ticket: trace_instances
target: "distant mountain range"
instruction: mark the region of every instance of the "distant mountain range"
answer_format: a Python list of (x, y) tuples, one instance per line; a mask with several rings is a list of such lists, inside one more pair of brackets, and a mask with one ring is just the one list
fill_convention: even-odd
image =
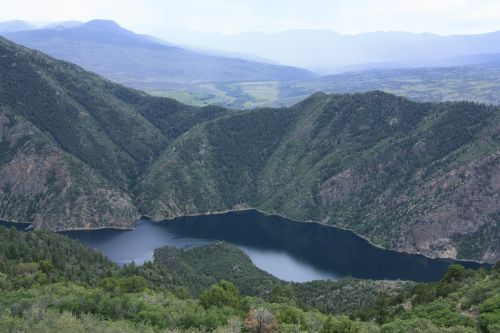
[(435, 256), (479, 259), (493, 262), (500, 258), (500, 134), (500, 108), (468, 102), (444, 103), (418, 103), (378, 91), (361, 94), (330, 95), (318, 93), (291, 107), (237, 111), (214, 106), (192, 107), (167, 98), (154, 97), (109, 81), (68, 62), (60, 61), (0, 38), (0, 219), (33, 223), (34, 227), (54, 230), (107, 227), (131, 227), (141, 213), (155, 219), (251, 207), (301, 220), (313, 220), (352, 229), (382, 247)]
[(64, 21), (56, 22), (45, 24), (36, 24), (29, 22), (21, 20), (12, 20), (8, 21), (0, 22), (0, 34), (5, 33), (12, 33), (16, 32), (33, 30), (46, 29), (53, 29), (74, 27), (84, 24), (79, 21)]
[[(13, 21), (0, 23), (0, 33), (23, 45), (40, 50), (57, 58), (70, 61), (119, 83), (161, 96), (172, 97), (188, 104), (201, 105), (216, 104), (234, 108), (244, 108), (291, 105), (315, 92), (361, 92), (376, 89), (398, 94), (420, 101), (445, 101), (470, 100), (487, 103), (499, 104), (500, 53), (499, 33), (463, 36), (440, 36), (429, 34), (395, 33), (371, 33), (348, 36), (326, 31), (292, 31), (275, 34), (248, 33), (234, 36), (196, 34), (172, 36), (174, 43), (124, 29), (112, 21), (95, 20), (85, 23), (74, 21), (57, 22), (37, 28), (29, 22)], [(254, 55), (254, 53), (282, 62), (294, 63), (301, 57), (328, 71), (339, 71), (343, 73), (320, 76), (299, 68), (282, 66)], [(187, 47), (182, 44), (191, 42), (194, 46)]]
[(18, 43), (28, 47), (40, 50), (57, 58), (78, 64), (86, 69), (97, 73), (115, 81), (132, 86), (142, 88), (148, 87), (160, 89), (163, 84), (178, 83), (277, 80), (283, 81), (308, 78), (314, 75), (310, 72), (302, 69), (203, 53), (185, 49), (168, 44), (150, 36), (136, 34), (131, 31), (122, 28), (113, 21), (95, 20), (75, 26), (74, 22), (57, 24), (52, 28), (38, 29), (26, 31), (8, 32), (0, 33), (6, 37)]
[(30, 23), (26, 21), (18, 20), (11, 20), (13, 21), (0, 22), (0, 33), (9, 33), (23, 31), (37, 29), (36, 25)]
[(180, 42), (184, 44), (235, 52), (249, 53), (284, 64), (305, 68), (324, 74), (350, 70), (357, 70), (379, 68), (423, 67), (450, 65), (449, 58), (455, 58), (479, 54), (491, 54), (500, 53), (500, 31), (490, 33), (471, 35), (458, 35), (442, 36), (429, 33), (385, 32), (374, 32), (351, 35), (345, 35), (325, 30), (293, 30), (277, 33), (248, 32), (231, 35), (190, 32), (172, 34), (164, 36), (173, 42)]

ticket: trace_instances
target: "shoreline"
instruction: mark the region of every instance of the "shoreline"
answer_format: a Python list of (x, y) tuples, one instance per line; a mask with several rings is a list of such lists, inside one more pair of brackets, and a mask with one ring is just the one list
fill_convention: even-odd
[[(118, 230), (131, 231), (135, 229), (134, 227), (112, 227), (106, 226), (108, 227), (102, 227), (84, 228), (80, 228), (62, 229), (58, 230), (42, 229), (44, 230), (48, 230), (57, 233), (63, 232), (80, 231), (86, 231), (103, 230), (107, 229), (112, 230)], [(26, 228), (32, 230), (43, 230), (41, 229), (35, 229), (31, 227), (33, 223), (27, 222), (22, 222), (14, 221), (10, 220), (0, 219), (0, 223), (7, 223), (19, 225), (26, 225)], [(138, 220), (133, 224), (135, 225)]]
[(53, 232), (59, 233), (63, 232), (80, 231), (89, 231), (108, 230), (115, 230), (132, 231), (136, 228), (120, 227), (97, 227), (93, 228), (80, 228), (64, 229), (58, 230)]
[(149, 221), (156, 223), (168, 222), (183, 217), (196, 217), (220, 215), (235, 212), (246, 212), (255, 211), (268, 217), (277, 217), (292, 221), (293, 222), (306, 224), (308, 223), (312, 223), (320, 226), (333, 228), (339, 230), (349, 232), (362, 239), (368, 243), (368, 244), (381, 250), (410, 255), (420, 256), (428, 259), (443, 260), (448, 260), (458, 262), (466, 262), (492, 266), (495, 264), (478, 260), (443, 257), (433, 257), (420, 253), (413, 253), (394, 249), (386, 248), (374, 243), (364, 236), (359, 234), (351, 229), (339, 226), (327, 224), (312, 220), (300, 220), (288, 217), (278, 213), (268, 213), (257, 208), (244, 208), (242, 209), (237, 209), (218, 211), (205, 213), (184, 215), (166, 218), (159, 220), (155, 220), (149, 217)]
[[(444, 257), (434, 257), (419, 253), (413, 253), (394, 249), (386, 248), (374, 243), (366, 237), (357, 233), (353, 230), (348, 228), (327, 224), (312, 220), (301, 220), (290, 218), (279, 213), (268, 213), (257, 208), (245, 207), (247, 208), (220, 210), (222, 211), (212, 211), (203, 213), (180, 215), (164, 218), (157, 220), (147, 215), (141, 215), (133, 223), (133, 227), (129, 228), (125, 227), (106, 227), (84, 228), (75, 228), (58, 230), (53, 232), (59, 233), (63, 232), (80, 231), (114, 230), (131, 231), (135, 229), (135, 225), (141, 220), (145, 220), (154, 223), (158, 223), (169, 222), (181, 218), (212, 216), (221, 215), (230, 213), (253, 212), (251, 211), (257, 212), (268, 217), (276, 217), (288, 220), (297, 223), (312, 223), (320, 226), (333, 228), (339, 230), (349, 232), (362, 239), (368, 243), (368, 244), (381, 250), (410, 255), (420, 256), (428, 259), (441, 260), (446, 260), (458, 262), (465, 262), (491, 266), (492, 267), (494, 263), (471, 259), (467, 259)], [(27, 224), (29, 229), (32, 223), (25, 222), (9, 221), (0, 219), (0, 222), (4, 222), (16, 224)]]

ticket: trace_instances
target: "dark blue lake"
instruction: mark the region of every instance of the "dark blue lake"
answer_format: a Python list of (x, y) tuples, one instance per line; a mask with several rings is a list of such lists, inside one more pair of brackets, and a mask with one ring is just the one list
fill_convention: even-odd
[[(300, 282), (322, 279), (337, 279), (348, 275), (359, 278), (378, 279), (400, 279), (420, 281), (430, 281), (439, 280), (443, 275), (448, 265), (456, 261), (445, 259), (431, 259), (418, 255), (412, 255), (381, 249), (372, 245), (352, 232), (314, 223), (300, 223), (276, 216), (270, 216), (252, 210), (215, 215), (192, 217), (183, 217), (158, 223), (141, 220), (132, 231), (106, 229), (102, 230), (63, 232), (68, 236), (103, 252), (111, 259), (119, 263), (128, 263), (132, 261), (139, 264), (152, 259), (154, 249), (166, 245), (187, 248), (208, 243), (217, 240), (228, 241), (240, 247), (258, 267), (284, 280)], [(460, 262), (464, 267), (477, 268), (479, 264), (471, 262)]]
[[(187, 248), (221, 240), (233, 243), (242, 249), (258, 267), (284, 280), (300, 282), (322, 279), (336, 279), (346, 276), (373, 279), (397, 279), (421, 281), (435, 281), (441, 278), (449, 265), (458, 261), (447, 259), (432, 259), (419, 255), (412, 255), (378, 248), (349, 231), (314, 223), (301, 223), (277, 216), (269, 216), (253, 210), (206, 216), (184, 217), (157, 223), (141, 220), (136, 225), (135, 230), (120, 230), (110, 229), (62, 232), (66, 235), (102, 252), (112, 260), (120, 264), (134, 262), (139, 264), (152, 259), (154, 249), (166, 245)], [(489, 267), (476, 262), (458, 262), (468, 268)], [(2, 225), (24, 229), (30, 224), (11, 223), (1, 221)]]

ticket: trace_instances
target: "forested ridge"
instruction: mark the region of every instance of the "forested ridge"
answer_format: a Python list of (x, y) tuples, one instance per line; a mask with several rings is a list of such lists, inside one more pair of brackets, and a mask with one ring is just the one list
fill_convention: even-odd
[(465, 258), (494, 262), (500, 257), (499, 218), (500, 163), (499, 108), (470, 102), (440, 103), (418, 103), (377, 91), (360, 94), (329, 95), (318, 93), (291, 107), (236, 111), (214, 106), (200, 107), (187, 106), (171, 99), (155, 97), (113, 83), (73, 65), (0, 39), (0, 219), (33, 223), (34, 227), (54, 230), (107, 227), (130, 228), (141, 214), (157, 219), (250, 207), (300, 220), (314, 220), (351, 229), (383, 247), (432, 256)]
[(155, 98), (138, 91), (122, 87), (71, 64), (53, 59), (42, 54), (16, 45), (4, 39), (0, 39), (0, 134), (2, 149), (0, 159), (1, 186), (0, 191), (0, 218), (22, 222), (34, 222), (34, 226), (56, 230), (76, 228), (115, 227), (131, 227), (139, 215), (129, 193), (137, 178), (166, 146), (175, 138), (199, 122), (228, 113), (224, 109), (217, 107), (200, 108), (187, 106), (170, 99)]
[(381, 92), (373, 92), (365, 94), (337, 95), (316, 94), (291, 108), (253, 110), (207, 121), (172, 143), (172, 149), (164, 152), (152, 165), (139, 182), (140, 208), (157, 219), (182, 215), (251, 207), (301, 220), (315, 220), (352, 229), (380, 246), (435, 256), (450, 256), (494, 261), (499, 255), (499, 216), (500, 202), (498, 197), (500, 166), (498, 126), (500, 115), (499, 108), (469, 102), (436, 104), (430, 103), (416, 103)]
[(102, 255), (64, 236), (47, 231), (20, 232), (12, 228), (0, 227), (0, 332), (274, 332), (371, 332), (480, 332), (491, 333), (500, 331), (500, 272), (497, 265), (491, 270), (468, 270), (459, 265), (451, 265), (443, 278), (437, 283), (418, 283), (399, 281), (373, 281), (348, 278), (338, 281), (320, 281), (305, 283), (288, 283), (277, 279), (255, 267), (244, 253), (236, 247), (226, 243), (218, 242), (192, 249), (159, 248), (155, 251), (154, 260), (141, 266), (131, 264), (120, 267), (110, 261)]

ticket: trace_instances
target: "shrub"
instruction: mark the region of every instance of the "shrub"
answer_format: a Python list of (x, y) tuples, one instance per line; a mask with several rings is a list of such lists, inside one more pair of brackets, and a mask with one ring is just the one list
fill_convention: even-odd
[(500, 332), (499, 327), (500, 329), (500, 295), (496, 295), (491, 297), (484, 301), (484, 303), (480, 305), (480, 314), (478, 319), (479, 325), (482, 331), (487, 333)]
[(275, 331), (277, 327), (276, 319), (273, 314), (269, 311), (260, 307), (259, 309), (254, 309), (250, 310), (245, 321), (246, 328), (252, 332), (257, 333), (270, 333)]
[(467, 276), (467, 272), (465, 268), (461, 265), (457, 264), (454, 264), (449, 266), (445, 275), (442, 279), (442, 282), (446, 282), (451, 283), (457, 281), (461, 281)]
[(358, 322), (352, 321), (345, 317), (339, 317), (337, 318), (329, 317), (321, 329), (319, 333), (358, 333), (362, 332), (362, 325)]
[(220, 308), (226, 306), (236, 308), (239, 306), (240, 296), (239, 290), (231, 283), (223, 280), (204, 291), (203, 291), (199, 298), (199, 302), (202, 307), (207, 309), (214, 306)]

